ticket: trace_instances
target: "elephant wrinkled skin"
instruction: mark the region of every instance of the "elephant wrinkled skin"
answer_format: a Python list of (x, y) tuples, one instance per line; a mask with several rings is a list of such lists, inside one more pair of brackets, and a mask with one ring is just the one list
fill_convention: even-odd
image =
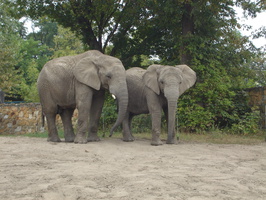
[(195, 84), (196, 78), (196, 73), (186, 65), (169, 66), (157, 65), (151, 65), (146, 70), (136, 67), (130, 69), (126, 71), (126, 78), (128, 86), (128, 91), (129, 95), (128, 106), (126, 117), (123, 122), (123, 141), (133, 141), (134, 139), (131, 132), (131, 125), (132, 119), (135, 115), (151, 113), (152, 123), (152, 138), (151, 145), (160, 145), (163, 143), (160, 139), (162, 110), (163, 110), (167, 119), (168, 129), (168, 137), (166, 143), (168, 144), (172, 144), (176, 143), (175, 119), (178, 99), (184, 92)]
[[(124, 118), (128, 104), (128, 92), (126, 84), (126, 78), (125, 69), (122, 63), (119, 59), (106, 55), (105, 55), (98, 51), (92, 50), (73, 56), (67, 56), (54, 59), (46, 63), (40, 73), (37, 81), (37, 85), (43, 112), (47, 119), (48, 129), (48, 141), (57, 142), (61, 141), (58, 135), (55, 120), (57, 113), (61, 116), (64, 128), (64, 136), (66, 142), (84, 143), (88, 141), (97, 141), (100, 139), (97, 135), (98, 125), (104, 101), (104, 94), (106, 89), (116, 96), (119, 108), (118, 117), (112, 128), (112, 131), (121, 124)], [(78, 108), (78, 128), (76, 136), (74, 133), (71, 119), (75, 108)], [(86, 138), (86, 133), (89, 132), (88, 138)], [(88, 124), (88, 119), (90, 120)]]

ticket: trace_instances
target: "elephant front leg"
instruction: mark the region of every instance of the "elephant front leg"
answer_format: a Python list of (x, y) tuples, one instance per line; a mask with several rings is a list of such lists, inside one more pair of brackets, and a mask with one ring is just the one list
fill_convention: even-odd
[(89, 142), (100, 141), (100, 139), (98, 135), (97, 135), (99, 123), (101, 115), (104, 102), (104, 94), (105, 92), (100, 90), (95, 93), (92, 100), (92, 103), (90, 115), (89, 129), (87, 141)]
[(86, 132), (87, 132), (88, 122), (88, 114), (84, 113), (84, 110), (83, 112), (79, 112), (78, 123), (78, 131), (75, 138), (74, 143), (84, 144), (87, 143)]
[(160, 138), (161, 126), (161, 113), (160, 111), (156, 111), (156, 112), (151, 113), (152, 121), (152, 138), (151, 145), (152, 145), (156, 146), (161, 145), (163, 144)]
[[(168, 137), (166, 141), (166, 144), (177, 144), (177, 140), (179, 139), (176, 138), (176, 134), (175, 130), (173, 131), (169, 133), (168, 132)], [(172, 136), (169, 136), (170, 135)]]
[(77, 89), (77, 95), (76, 93), (77, 99), (78, 118), (78, 130), (75, 138), (74, 143), (78, 143), (83, 144), (87, 143), (86, 132), (87, 134), (88, 126), (88, 120), (91, 107), (92, 95), (92, 91), (88, 91), (85, 90), (88, 88), (86, 88), (83, 90), (81, 90), (83, 86), (82, 84), (82, 86), (78, 88), (83, 92), (84, 91), (86, 91), (85, 93), (82, 94), (81, 95)]

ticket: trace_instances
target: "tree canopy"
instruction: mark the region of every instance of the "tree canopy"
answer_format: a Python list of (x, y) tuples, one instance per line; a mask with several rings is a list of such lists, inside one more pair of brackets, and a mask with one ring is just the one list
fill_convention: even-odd
[(6, 5), (1, 1), (0, 2), (0, 47), (1, 45), (0, 52), (0, 87), (4, 92), (9, 91), (9, 95), (8, 93), (7, 96), (14, 95), (16, 95), (17, 91), (13, 90), (12, 89), (16, 87), (19, 83), (18, 80), (19, 79), (18, 70), (14, 69), (16, 64), (18, 59), (19, 61), (18, 50), (17, 46), (19, 46), (21, 41), (20, 37), (18, 33), (21, 29), (21, 25), (18, 21), (13, 18), (9, 16)]
[(182, 63), (189, 63), (191, 59), (190, 51), (187, 47), (193, 39), (194, 44), (200, 40), (205, 43), (215, 43), (227, 35), (236, 31), (236, 27), (239, 26), (234, 10), (234, 6), (241, 6), (244, 10), (246, 15), (256, 16), (256, 13), (266, 8), (265, 7), (264, 1), (226, 0), (221, 1), (193, 0), (186, 1), (182, 0), (147, 0), (149, 1), (136, 0), (132, 1), (128, 0), (64, 0), (60, 1), (54, 0), (40, 0), (36, 1), (28, 0), (9, 1), (18, 9), (17, 15), (22, 16), (27, 15), (34, 19), (44, 16), (49, 17), (63, 26), (70, 29), (82, 38), (83, 43), (87, 45), (91, 49), (96, 49), (114, 56), (119, 56), (127, 64), (132, 64), (133, 57), (143, 55), (151, 55), (155, 54), (168, 60), (177, 60)]

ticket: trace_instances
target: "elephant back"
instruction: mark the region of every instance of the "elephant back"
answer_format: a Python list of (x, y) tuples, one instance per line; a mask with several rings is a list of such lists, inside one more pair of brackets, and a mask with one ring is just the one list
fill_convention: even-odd
[(134, 89), (132, 88), (137, 88), (139, 89), (144, 86), (142, 80), (143, 82), (142, 78), (146, 71), (146, 70), (143, 69), (138, 67), (135, 67), (131, 68), (127, 70), (126, 71), (126, 80), (128, 84), (128, 85), (132, 85), (133, 86), (134, 84), (134, 87), (127, 88), (129, 89), (129, 92), (132, 92), (130, 91)]
[(139, 67), (133, 67), (127, 70), (126, 71), (126, 76), (128, 77), (137, 78), (141, 78), (141, 80), (143, 76), (146, 71), (146, 70), (143, 69)]

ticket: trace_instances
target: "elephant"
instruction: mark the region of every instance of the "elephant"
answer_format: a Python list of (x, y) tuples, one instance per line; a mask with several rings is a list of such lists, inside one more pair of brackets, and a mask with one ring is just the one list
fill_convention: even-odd
[[(58, 113), (60, 115), (63, 123), (65, 142), (71, 142), (83, 144), (89, 141), (98, 141), (100, 140), (97, 134), (99, 121), (104, 102), (105, 90), (109, 90), (110, 93), (115, 96), (118, 103), (118, 115), (115, 123), (111, 129), (112, 132), (121, 124), (126, 114), (128, 103), (128, 92), (126, 82), (126, 76), (125, 69), (121, 61), (114, 57), (106, 55), (96, 50), (90, 50), (78, 55), (72, 56), (67, 56), (53, 59), (45, 64), (40, 73), (37, 81), (37, 85), (43, 114), (47, 119), (48, 133), (48, 137), (47, 141), (56, 142), (60, 142), (55, 122), (56, 116)], [(77, 132), (75, 136), (71, 120), (73, 113), (76, 108), (78, 109)], [(86, 137), (87, 131), (88, 133), (88, 137)]]
[(162, 145), (162, 142), (160, 138), (161, 126), (161, 120), (162, 110), (163, 110), (167, 119), (168, 129), (167, 144), (175, 144), (177, 141), (175, 128), (177, 103), (178, 99), (184, 92), (195, 84), (196, 80), (196, 73), (191, 68), (186, 65), (168, 66), (152, 64), (146, 70), (136, 67), (131, 68), (126, 71), (126, 77), (128, 88), (129, 97), (128, 102), (128, 107), (125, 119), (124, 119), (122, 124), (123, 140), (126, 141), (133, 141), (134, 138), (131, 132), (131, 126), (132, 118), (136, 115), (150, 113), (152, 122), (152, 136), (151, 145)]

